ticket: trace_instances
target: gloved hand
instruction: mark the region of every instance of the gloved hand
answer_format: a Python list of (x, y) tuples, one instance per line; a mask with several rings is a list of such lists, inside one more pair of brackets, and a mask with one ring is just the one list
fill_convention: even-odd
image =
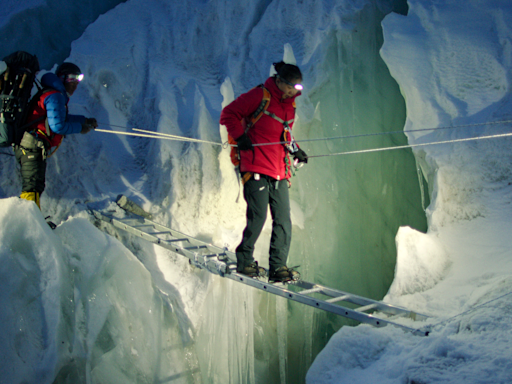
[(293, 154), (294, 158), (294, 159), (298, 161), (298, 163), (307, 163), (308, 161), (307, 155), (302, 149), (298, 149), (298, 151)]
[(238, 147), (239, 150), (253, 150), (254, 152), (254, 148), (252, 143), (250, 139), (246, 133), (244, 133), (237, 139), (236, 140)]
[(95, 118), (86, 118), (84, 122), (83, 124), (82, 122), (82, 129), (80, 133), (83, 134), (85, 134), (98, 127), (98, 124)]
[(93, 126), (93, 129), (97, 128), (98, 126), (97, 120), (94, 118), (86, 118), (86, 122), (89, 122), (87, 123)]

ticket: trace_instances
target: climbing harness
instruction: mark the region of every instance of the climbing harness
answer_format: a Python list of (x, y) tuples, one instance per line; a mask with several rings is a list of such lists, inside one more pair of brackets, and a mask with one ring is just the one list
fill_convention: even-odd
[(285, 121), (274, 114), (269, 112), (265, 110), (264, 113), (279, 122), (283, 125), (283, 136), (284, 140), (279, 144), (283, 144), (290, 153), (295, 153), (299, 149), (295, 140), (291, 133), (290, 124), (294, 122), (294, 119), (289, 120)]

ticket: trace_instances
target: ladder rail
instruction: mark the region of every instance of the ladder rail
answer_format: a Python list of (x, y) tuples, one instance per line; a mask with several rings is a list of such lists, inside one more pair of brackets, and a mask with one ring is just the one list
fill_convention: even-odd
[(309, 282), (302, 280), (290, 283), (291, 284), (304, 289), (306, 291), (311, 290), (315, 290), (315, 292), (332, 298), (325, 301), (332, 303), (342, 301), (361, 306), (361, 307), (370, 306), (376, 311), (385, 313), (389, 315), (403, 315), (419, 320), (424, 320), (428, 318), (428, 316), (408, 310), (408, 309), (367, 298), (353, 294)]
[(309, 296), (294, 292), (282, 287), (255, 279), (246, 276), (238, 273), (232, 273), (223, 277), (225, 277), (245, 284), (269, 293), (319, 309), (358, 321), (364, 323), (372, 325), (376, 327), (383, 327), (391, 324), (399, 327), (416, 335), (427, 336), (428, 332), (418, 329), (395, 323), (388, 320), (384, 319), (352, 309), (330, 303), (323, 300), (315, 299)]
[[(365, 311), (373, 310), (397, 317), (410, 317), (416, 320), (424, 320), (427, 316), (414, 313), (406, 309), (363, 297), (302, 280), (287, 282), (290, 286), (294, 286), (300, 289), (297, 293), (286, 288), (285, 284), (274, 284), (250, 277), (236, 272), (236, 255), (226, 249), (202, 241), (139, 216), (132, 218), (134, 225), (129, 225), (127, 218), (119, 219), (112, 215), (89, 208), (89, 212), (97, 219), (145, 240), (158, 245), (188, 258), (191, 264), (199, 268), (206, 269), (210, 272), (269, 293), (319, 309), (377, 327), (381, 327), (391, 324), (418, 335), (426, 336), (428, 332), (396, 323), (387, 318), (382, 318)], [(352, 309), (336, 303), (347, 302), (360, 307)], [(329, 299), (319, 299), (308, 295), (319, 294), (329, 297)], [(162, 235), (174, 237), (174, 239), (162, 239), (156, 235)], [(145, 232), (140, 228), (147, 228), (158, 232)], [(204, 251), (210, 252), (206, 254), (199, 253)], [(180, 245), (176, 243), (184, 243)]]
[[(213, 252), (220, 250), (218, 253), (225, 252), (222, 249), (192, 238), (175, 230), (166, 231), (172, 233), (172, 236), (179, 236), (183, 239), (186, 239), (189, 244), (197, 244), (190, 247), (188, 245), (184, 247), (177, 245), (167, 243), (159, 237), (128, 225), (124, 222), (110, 215), (91, 210), (96, 218), (126, 231), (143, 239), (186, 257), (190, 260), (191, 264), (201, 268), (205, 268), (213, 273), (222, 275), (228, 272), (229, 265), (218, 260), (214, 260), (206, 255), (200, 255), (192, 250), (198, 250), (207, 249)], [(141, 219), (153, 224), (149, 219)], [(166, 228), (159, 225), (157, 225), (162, 228)], [(215, 250), (209, 248), (215, 248)]]

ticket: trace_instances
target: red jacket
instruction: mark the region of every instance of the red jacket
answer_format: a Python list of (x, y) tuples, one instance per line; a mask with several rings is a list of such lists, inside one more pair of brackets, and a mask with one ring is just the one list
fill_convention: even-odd
[[(240, 171), (264, 174), (278, 180), (291, 178), (290, 168), (286, 168), (285, 159), (289, 155), (283, 143), (275, 145), (259, 146), (254, 146), (254, 152), (250, 150), (240, 151)], [(237, 140), (245, 131), (245, 119), (256, 111), (262, 101), (263, 93), (262, 88), (255, 88), (240, 96), (222, 110), (219, 124), (225, 125), (229, 134)], [(247, 133), (253, 144), (274, 143), (283, 141), (284, 128), (282, 123), (264, 113), (259, 120), (249, 129)], [(299, 92), (292, 98), (282, 99), (283, 93), (276, 84), (273, 76), (266, 80), (264, 86), (270, 91), (271, 99), (267, 111), (286, 121), (294, 119), (295, 111), (293, 100), (301, 93)], [(293, 122), (289, 127), (292, 128)]]

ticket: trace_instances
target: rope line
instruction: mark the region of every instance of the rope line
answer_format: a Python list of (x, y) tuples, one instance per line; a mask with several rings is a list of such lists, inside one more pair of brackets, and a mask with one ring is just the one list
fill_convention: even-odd
[(180, 141), (188, 141), (192, 142), (205, 143), (222, 146), (223, 144), (221, 143), (204, 140), (191, 138), (188, 138), (180, 136), (168, 134), (157, 132), (140, 129), (136, 128), (132, 128), (134, 131), (148, 133), (153, 135), (156, 136), (164, 138), (164, 137)]
[[(118, 131), (99, 129), (98, 128), (94, 130), (98, 132), (123, 135), (139, 137), (143, 137), (157, 139), (170, 140), (179, 141), (183, 141), (187, 142), (190, 141), (194, 142), (198, 139), (192, 139), (176, 136), (178, 137), (171, 137), (163, 136), (152, 134), (146, 134), (127, 132), (122, 131)], [(213, 143), (213, 142), (210, 144), (219, 144), (217, 143)]]
[(454, 319), (474, 311), (491, 303), (501, 299), (512, 294), (512, 291), (497, 297), (486, 302), (471, 308), (465, 311), (451, 317), (447, 319), (441, 321), (435, 324), (431, 325), (428, 326), (427, 329), (431, 329), (437, 327), (442, 324), (446, 323), (453, 320)]
[(401, 146), (391, 147), (376, 148), (372, 149), (360, 150), (343, 152), (328, 154), (307, 156), (309, 158), (322, 157), (342, 155), (358, 154), (363, 153), (379, 152), (383, 151), (392, 150), (412, 148), (424, 146), (444, 144), (471, 141), (489, 139), (507, 137), (512, 136), (512, 133), (507, 133), (505, 134), (491, 135), (460, 139), (456, 139), (443, 141), (424, 143), (414, 144)]
[[(351, 135), (330, 137), (328, 138), (321, 138), (294, 140), (297, 142), (305, 142), (324, 141), (340, 139), (347, 139), (365, 137), (386, 135), (430, 131), (465, 128), (470, 127), (491, 125), (507, 123), (512, 123), (512, 120), (501, 120), (497, 121), (478, 123), (450, 126), (414, 129), (410, 130), (405, 130), (382, 132)], [(170, 135), (152, 131), (140, 129), (133, 127), (129, 129), (155, 135), (159, 135), (171, 137), (185, 141), (190, 141), (199, 142), (217, 145), (226, 145), (226, 143), (222, 144), (215, 142), (203, 140), (181, 137), (183, 136)], [(289, 144), (289, 141), (281, 141), (279, 142), (253, 144), (253, 146), (263, 146), (283, 144)], [(117, 125), (100, 123), (100, 125), (104, 125), (113, 127), (126, 128), (126, 127)], [(236, 146), (235, 144), (230, 146)]]
[(156, 138), (165, 139), (163, 138), (158, 136), (152, 135), (147, 135), (136, 133), (126, 132), (122, 131), (118, 131), (99, 129), (97, 128), (93, 131), (98, 132), (114, 134), (125, 135), (131, 136), (142, 137)]
[[(383, 151), (412, 148), (426, 146), (479, 140), (508, 137), (512, 135), (512, 133), (507, 133), (503, 134), (491, 135), (467, 138), (415, 144), (391, 147), (387, 147), (350, 151), (329, 154), (315, 155), (308, 156), (307, 158), (323, 157), (343, 155), (379, 152)], [(142, 134), (126, 132), (98, 129), (95, 131), (109, 133), (133, 136), (153, 138), (180, 141), (188, 142), (203, 143), (222, 146), (224, 149), (230, 146), (235, 147), (238, 146), (226, 143), (221, 143), (205, 140), (197, 139), (151, 131), (137, 128), (130, 128), (134, 131), (139, 132)], [(403, 133), (459, 128), (495, 124), (499, 124), (512, 122), (512, 120), (503, 120), (500, 121), (453, 126), (433, 128), (424, 128), (415, 130), (395, 131), (342, 136), (327, 138), (323, 138), (296, 140), (298, 142), (307, 142), (325, 140), (343, 139), (363, 137)], [(289, 144), (289, 141), (280, 141), (282, 142), (253, 144), (253, 146), (261, 146)], [(102, 124), (100, 125), (105, 125), (113, 127), (122, 127), (117, 125)]]
[(480, 123), (462, 125), (454, 126), (449, 126), (433, 128), (426, 128), (407, 130), (393, 131), (373, 133), (352, 135), (342, 136), (327, 138), (308, 139), (302, 140), (296, 140), (297, 142), (316, 141), (324, 140), (341, 139), (357, 138), (362, 137), (374, 136), (395, 134), (406, 133), (441, 130), (452, 129), (464, 128), (468, 127), (489, 125), (496, 124), (508, 123), (512, 123), (512, 120), (504, 120), (500, 121)]

